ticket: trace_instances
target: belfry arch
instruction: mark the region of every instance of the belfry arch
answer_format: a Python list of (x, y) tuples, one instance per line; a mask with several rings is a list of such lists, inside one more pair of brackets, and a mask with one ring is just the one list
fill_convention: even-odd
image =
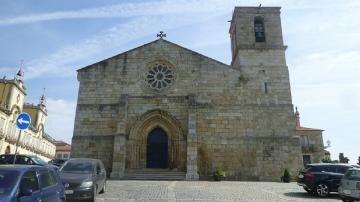
[(187, 152), (186, 136), (180, 121), (179, 121), (167, 112), (160, 110), (152, 110), (141, 115), (134, 123), (130, 128), (127, 144), (126, 154), (126, 162), (125, 167), (128, 169), (140, 169), (147, 168), (147, 158), (148, 140), (149, 134), (153, 131), (157, 129), (161, 129), (166, 135), (167, 143), (167, 164), (166, 168), (170, 169), (181, 170), (186, 170), (186, 157), (187, 159), (186, 150)]

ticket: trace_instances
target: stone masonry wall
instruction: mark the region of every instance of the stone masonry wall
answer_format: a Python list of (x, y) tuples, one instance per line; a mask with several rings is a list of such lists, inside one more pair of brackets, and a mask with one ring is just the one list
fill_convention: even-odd
[(231, 142), (225, 139), (220, 137), (217, 142), (210, 141), (199, 145), (199, 166), (200, 176), (205, 179), (211, 178), (212, 173), (214, 170), (221, 169), (225, 171), (229, 180), (280, 181), (280, 178), (283, 174), (285, 168), (288, 168), (291, 173), (295, 174), (300, 170), (299, 161), (301, 161), (300, 148), (298, 147), (299, 139), (295, 137), (253, 137), (233, 138)]
[[(274, 74), (271, 69), (266, 69), (264, 78), (271, 77), (279, 72), (284, 79), (276, 81), (269, 85), (269, 92), (264, 92), (261, 68), (252, 70), (257, 74), (242, 78), (241, 71), (186, 49), (167, 41), (161, 39), (151, 43), (92, 65), (84, 69), (79, 70), (78, 77), (80, 84), (73, 142), (72, 156), (91, 157), (96, 156), (106, 161), (107, 169), (111, 163), (110, 153), (114, 150), (112, 139), (118, 130), (124, 132), (125, 137), (129, 136), (133, 124), (141, 116), (151, 110), (161, 110), (166, 112), (177, 120), (188, 136), (189, 103), (185, 100), (177, 101), (171, 99), (176, 98), (183, 99), (193, 94), (192, 113), (196, 113), (196, 128), (190, 130), (197, 133), (192, 140), (197, 141), (198, 148), (197, 152), (200, 175), (205, 176), (222, 166), (232, 179), (278, 180), (286, 166), (295, 173), (302, 162), (299, 156), (301, 152), (298, 140), (294, 140), (295, 132), (295, 123), (288, 80), (283, 66), (273, 68)], [(149, 64), (154, 61), (163, 61), (169, 64), (176, 78), (168, 89), (158, 92), (149, 89), (144, 82), (144, 75), (149, 69)], [(123, 95), (128, 95), (128, 100), (125, 106), (121, 100)], [(270, 152), (270, 156), (263, 155)], [(248, 73), (253, 71), (249, 68)], [(197, 153), (190, 149), (193, 154)]]
[(106, 169), (107, 173), (107, 175), (110, 175), (112, 167), (114, 137), (112, 136), (74, 136), (72, 140), (72, 145), (75, 145), (76, 147), (72, 146), (71, 154), (70, 158), (92, 158), (101, 159)]

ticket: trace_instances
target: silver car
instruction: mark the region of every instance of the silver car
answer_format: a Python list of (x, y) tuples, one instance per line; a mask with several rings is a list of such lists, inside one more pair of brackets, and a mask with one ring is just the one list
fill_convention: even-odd
[(341, 181), (340, 185), (338, 189), (338, 192), (343, 201), (349, 202), (356, 201), (360, 201), (360, 168), (350, 168), (344, 175)]

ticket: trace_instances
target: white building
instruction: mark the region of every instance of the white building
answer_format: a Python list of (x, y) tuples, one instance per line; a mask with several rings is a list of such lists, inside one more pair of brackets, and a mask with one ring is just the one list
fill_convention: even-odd
[(23, 81), (16, 79), (8, 80), (4, 78), (0, 80), (0, 154), (14, 154), (16, 148), (15, 146), (19, 133), (19, 129), (16, 128), (15, 120), (19, 113), (24, 112), (28, 113), (32, 119), (30, 127), (22, 133), (19, 141), (18, 154), (36, 155), (46, 160), (54, 159), (56, 148), (52, 142), (53, 140), (44, 130), (47, 113), (44, 96), (42, 96), (38, 105), (23, 103), (26, 95), (26, 90)]

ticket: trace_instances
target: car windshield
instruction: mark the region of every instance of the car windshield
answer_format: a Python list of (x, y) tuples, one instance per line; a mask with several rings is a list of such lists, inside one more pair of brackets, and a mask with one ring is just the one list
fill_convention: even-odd
[(60, 172), (77, 173), (92, 173), (94, 168), (92, 163), (91, 162), (77, 161), (78, 162), (72, 161), (68, 161), (60, 168)]
[(38, 157), (35, 156), (31, 158), (35, 163), (40, 165), (44, 165), (49, 164), (47, 162), (42, 159)]
[(8, 195), (14, 187), (18, 178), (19, 174), (19, 172), (14, 170), (0, 170), (0, 195)]
[(345, 179), (352, 180), (360, 181), (360, 170), (348, 170), (345, 175)]

